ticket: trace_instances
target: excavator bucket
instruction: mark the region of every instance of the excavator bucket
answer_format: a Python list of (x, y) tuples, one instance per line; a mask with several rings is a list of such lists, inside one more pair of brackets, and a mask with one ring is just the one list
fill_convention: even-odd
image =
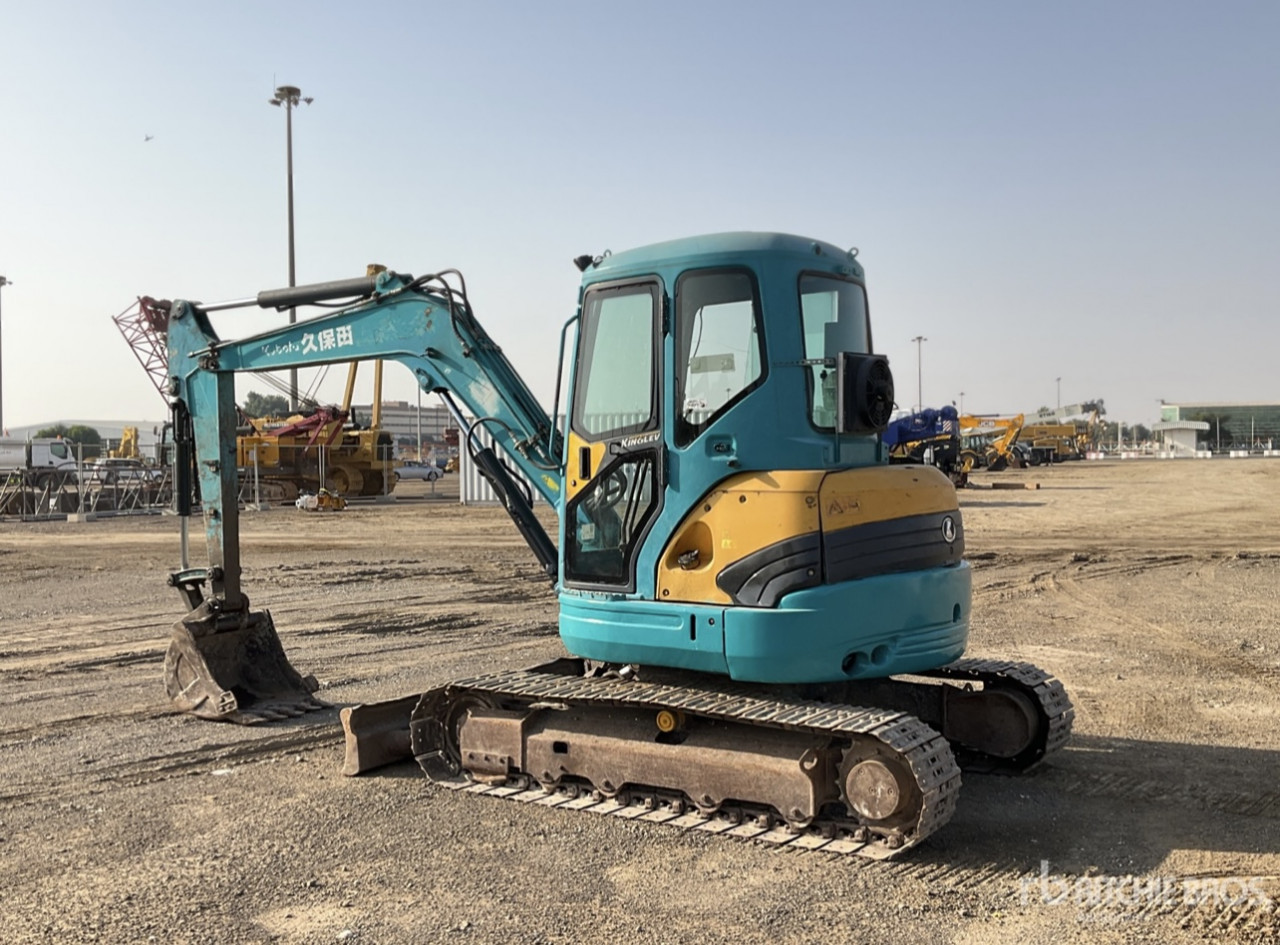
[(288, 661), (268, 611), (230, 613), (222, 611), (214, 600), (207, 600), (174, 625), (164, 667), (167, 694), (179, 708), (200, 718), (250, 724), (299, 716), (306, 712), (329, 707), (311, 695), (319, 688), (314, 676), (301, 676)]

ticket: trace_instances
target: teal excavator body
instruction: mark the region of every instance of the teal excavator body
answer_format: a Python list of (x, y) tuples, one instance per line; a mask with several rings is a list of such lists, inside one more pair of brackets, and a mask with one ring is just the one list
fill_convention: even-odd
[[(785, 234), (728, 232), (575, 260), (583, 274), (577, 309), (560, 330), (561, 361), (553, 410), (543, 408), (474, 315), (461, 275), (451, 270), (419, 277), (384, 271), (364, 278), (264, 292), (254, 299), (217, 306), (178, 301), (168, 305), (169, 392), (177, 440), (179, 510), (185, 524), (197, 484), (210, 564), (184, 568), (170, 577), (188, 605), (166, 657), (166, 686), (177, 705), (202, 717), (252, 723), (315, 709), (315, 681), (290, 665), (267, 611), (252, 611), (240, 583), (234, 375), (371, 359), (402, 362), (424, 392), (439, 393), (462, 429), (461, 444), (508, 511), (558, 593), (560, 635), (571, 658), (518, 673), (474, 677), (409, 698), (343, 709), (349, 774), (412, 754), (435, 781), (480, 781), (525, 798), (533, 780), (550, 792), (588, 788), (601, 798), (643, 797), (645, 804), (692, 804), (706, 817), (730, 804), (764, 820), (883, 856), (920, 841), (949, 818), (959, 781), (957, 758), (1022, 771), (1065, 742), (1073, 713), (1060, 683), (1026, 664), (961, 659), (970, 626), (971, 579), (956, 492), (949, 478), (931, 465), (891, 465), (881, 437), (894, 409), (893, 381), (886, 358), (875, 354), (863, 270), (853, 250)], [(240, 304), (283, 308), (352, 299), (321, 316), (233, 342), (217, 338), (209, 315)], [(533, 508), (539, 497), (557, 512), (554, 540)]]
[[(190, 419), (212, 568), (195, 575), (208, 580), (224, 614), (241, 611), (236, 518), (234, 374), (376, 358), (404, 363), (422, 388), (461, 403), (458, 417), (467, 430), (482, 424), (523, 480), (558, 511), (557, 551), (526, 507), (516, 517), (559, 590), (561, 634), (570, 653), (600, 661), (678, 667), (759, 682), (825, 682), (919, 671), (946, 664), (964, 652), (969, 619), (970, 575), (963, 558), (963, 529), (952, 486), (926, 467), (891, 468), (879, 439), (893, 396), (887, 363), (874, 355), (863, 271), (853, 254), (829, 244), (780, 234), (734, 233), (682, 239), (586, 262), (570, 364), (564, 436), (472, 314), (463, 285), (387, 272), (362, 280), (262, 294), (257, 303), (270, 306), (354, 291), (364, 297), (347, 308), (246, 339), (224, 342), (214, 333), (207, 308), (179, 301), (170, 309), (169, 350), (174, 402)], [(507, 506), (531, 504), (518, 481), (499, 489)], [(502, 476), (501, 464), (487, 455), (484, 471)]]

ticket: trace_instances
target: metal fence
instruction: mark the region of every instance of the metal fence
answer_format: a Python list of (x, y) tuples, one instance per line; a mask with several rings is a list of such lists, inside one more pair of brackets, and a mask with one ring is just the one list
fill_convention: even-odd
[[(459, 451), (459, 486), (460, 502), (464, 505), (492, 505), (498, 503), (498, 499), (488, 482), (481, 474), (477, 465), (472, 461), (464, 438)], [(500, 459), (506, 459), (503, 450), (495, 445), (492, 437), (483, 426), (475, 431), (474, 438), (482, 448), (491, 447)], [(542, 501), (540, 494), (512, 463), (507, 461), (516, 477), (527, 489), (532, 496), (535, 504)]]
[(172, 470), (166, 467), (143, 467), (137, 470), (103, 472), (90, 467), (83, 467), (78, 471), (20, 470), (0, 475), (0, 516), (18, 518), (24, 521), (58, 519), (70, 514), (92, 514), (157, 513), (173, 504)]
[[(492, 489), (471, 460), (464, 435), (459, 454), (460, 500), (463, 505), (477, 505), (496, 504), (498, 500)], [(631, 413), (596, 414), (586, 418), (588, 428), (598, 430), (618, 429), (642, 423), (647, 419), (644, 415)], [(495, 447), (494, 441), (485, 427), (481, 426), (475, 433), (475, 437), (484, 447)], [(529, 487), (536, 503), (542, 501), (541, 496), (524, 475), (518, 475), (519, 480)], [(565, 418), (562, 414), (557, 417), (557, 428), (563, 433), (565, 426)], [(505, 460), (505, 452), (496, 446), (495, 453)], [(515, 467), (508, 461), (509, 466)]]

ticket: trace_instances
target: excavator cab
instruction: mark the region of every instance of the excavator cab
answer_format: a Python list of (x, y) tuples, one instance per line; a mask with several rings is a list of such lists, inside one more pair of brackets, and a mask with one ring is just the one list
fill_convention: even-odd
[[(889, 470), (880, 437), (893, 412), (893, 378), (886, 359), (874, 353), (863, 271), (852, 251), (784, 234), (733, 233), (679, 240), (600, 257), (585, 267), (575, 356), (571, 362), (564, 498), (560, 532), (560, 631), (570, 653), (604, 663), (676, 666), (753, 682), (827, 682), (876, 673), (911, 672), (947, 662), (962, 652), (968, 625), (969, 573), (959, 560), (963, 544), (952, 484), (942, 475)], [(940, 588), (922, 613), (883, 619), (910, 582)], [(853, 615), (839, 623), (813, 615), (834, 611)], [(894, 498), (908, 487), (917, 508)]]

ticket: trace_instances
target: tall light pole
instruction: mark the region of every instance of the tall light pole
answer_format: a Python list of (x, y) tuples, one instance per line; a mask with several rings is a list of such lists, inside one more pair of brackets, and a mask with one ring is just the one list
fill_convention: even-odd
[(1057, 388), (1057, 408), (1060, 409), (1061, 407), (1061, 382), (1062, 378), (1060, 376), (1056, 378)]
[(918, 397), (917, 410), (923, 409), (922, 386), (922, 342), (929, 340), (923, 336), (917, 336), (912, 339), (912, 342), (917, 344), (918, 364)]
[[(2, 376), (2, 344), (0, 344), (0, 433), (2, 435), (5, 429), (3, 421), (3, 399)], [(12, 281), (0, 274), (0, 290), (9, 285), (13, 285)]]
[[(288, 85), (277, 87), (273, 97), (268, 101), (272, 106), (285, 106), (286, 117), (288, 245), (289, 286), (293, 288), (296, 284), (294, 228), (294, 207), (292, 153), (292, 110), (301, 103), (310, 104), (314, 101), (312, 97), (303, 97), (299, 88)], [(290, 371), (290, 393), (291, 409), (296, 412), (299, 408), (298, 391), (298, 371), (293, 367)], [(296, 309), (289, 308), (289, 323), (293, 325), (296, 321)]]
[(959, 394), (960, 401), (959, 406), (959, 413), (962, 414), (964, 413), (964, 400), (965, 392), (961, 391)]

